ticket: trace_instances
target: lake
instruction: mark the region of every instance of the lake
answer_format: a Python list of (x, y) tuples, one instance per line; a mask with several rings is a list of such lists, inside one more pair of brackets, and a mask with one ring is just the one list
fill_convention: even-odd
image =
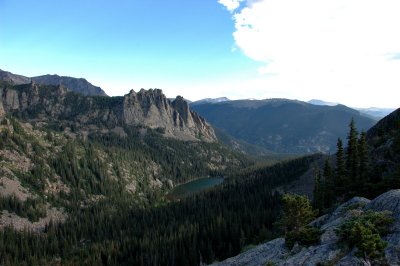
[(220, 177), (212, 177), (210, 178), (202, 178), (195, 180), (179, 185), (172, 189), (172, 190), (167, 196), (168, 199), (172, 200), (176, 200), (181, 199), (190, 195), (213, 187), (220, 184), (224, 181), (224, 178)]

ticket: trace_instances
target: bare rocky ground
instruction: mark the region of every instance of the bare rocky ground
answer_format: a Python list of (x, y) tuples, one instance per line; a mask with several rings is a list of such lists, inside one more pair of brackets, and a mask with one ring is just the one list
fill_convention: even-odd
[(25, 201), (27, 198), (32, 197), (31, 193), (21, 185), (20, 181), (13, 179), (11, 179), (5, 176), (1, 176), (0, 179), (0, 195), (3, 197), (15, 195), (15, 197), (21, 201)]
[(320, 226), (321, 230), (324, 232), (319, 245), (307, 247), (303, 247), (296, 245), (292, 250), (286, 249), (284, 238), (278, 238), (260, 245), (254, 248), (222, 262), (213, 264), (215, 266), (253, 266), (276, 265), (339, 265), (343, 266), (358, 265), (371, 265), (362, 259), (355, 256), (355, 249), (348, 252), (343, 251), (337, 243), (338, 237), (335, 232), (338, 227), (354, 215), (360, 212), (368, 210), (379, 211), (390, 211), (395, 221), (391, 227), (391, 232), (383, 239), (389, 243), (385, 250), (385, 257), (389, 265), (400, 265), (400, 189), (388, 191), (371, 201), (365, 198), (356, 197), (338, 207), (332, 214), (323, 216), (311, 222)]
[(42, 232), (47, 224), (48, 224), (52, 221), (54, 223), (60, 223), (64, 222), (67, 216), (62, 211), (55, 208), (49, 208), (47, 211), (47, 216), (40, 219), (36, 222), (30, 222), (27, 218), (23, 218), (13, 213), (10, 213), (4, 209), (0, 217), (0, 229), (8, 226), (12, 226), (16, 230), (27, 230), (37, 232)]
[[(29, 198), (37, 198), (37, 195), (27, 187), (24, 186), (18, 178), (18, 173), (25, 173), (31, 170), (35, 166), (32, 162), (32, 149), (28, 143), (27, 150), (23, 151), (13, 144), (0, 150), (0, 197), (7, 197), (14, 196), (19, 201), (24, 202)], [(56, 223), (63, 222), (67, 216), (62, 209), (56, 209), (47, 203), (46, 208), (47, 215), (36, 222), (30, 222), (27, 218), (21, 217), (14, 213), (6, 210), (0, 210), (0, 228), (11, 226), (18, 230), (28, 230), (36, 232), (41, 232), (50, 221)], [(54, 176), (53, 180), (46, 179), (46, 188), (44, 192), (49, 195), (62, 192), (69, 193), (69, 189), (65, 184), (61, 182), (60, 177)], [(19, 123), (25, 133), (34, 138), (39, 142), (42, 147), (49, 147), (50, 143), (46, 142), (43, 137), (45, 133), (33, 129), (32, 125), (28, 123)], [(5, 120), (0, 126), (0, 131), (5, 130), (14, 131), (14, 129), (9, 121)], [(50, 158), (48, 152), (40, 155), (44, 158)]]

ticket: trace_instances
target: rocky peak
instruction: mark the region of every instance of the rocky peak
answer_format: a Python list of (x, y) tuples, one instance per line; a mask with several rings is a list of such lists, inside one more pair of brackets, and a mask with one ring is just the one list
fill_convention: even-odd
[(207, 141), (215, 141), (216, 139), (215, 134), (212, 128), (204, 119), (200, 119), (197, 114), (191, 111), (187, 103), (183, 98), (179, 96), (171, 103), (166, 97), (160, 89), (155, 89), (145, 90), (143, 89), (138, 92), (131, 90), (130, 93), (124, 96), (124, 101), (123, 114), (125, 123), (129, 125), (144, 125), (153, 128), (164, 128), (166, 135), (186, 140), (192, 140), (200, 138)]
[(191, 123), (194, 122), (189, 120), (190, 116), (190, 112), (188, 104), (184, 99), (182, 96), (177, 96), (175, 100), (172, 103), (172, 105), (179, 114), (185, 123)]

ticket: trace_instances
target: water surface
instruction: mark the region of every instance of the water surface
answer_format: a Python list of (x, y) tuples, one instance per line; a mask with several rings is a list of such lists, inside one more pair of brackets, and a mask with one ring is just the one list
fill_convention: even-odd
[(222, 183), (224, 179), (225, 178), (219, 177), (213, 177), (209, 178), (202, 178), (179, 185), (174, 188), (173, 189), (167, 196), (168, 198), (172, 200), (176, 200), (181, 199), (190, 195), (213, 187)]

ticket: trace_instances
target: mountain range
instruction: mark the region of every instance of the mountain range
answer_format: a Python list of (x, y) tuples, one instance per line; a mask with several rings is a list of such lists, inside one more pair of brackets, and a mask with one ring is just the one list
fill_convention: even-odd
[(348, 125), (353, 117), (359, 129), (365, 131), (375, 124), (375, 120), (362, 114), (358, 111), (342, 105), (329, 106), (315, 105), (308, 103), (294, 100), (282, 99), (267, 99), (265, 100), (241, 100), (210, 103), (206, 102), (201, 104), (192, 105), (192, 108), (207, 119), (214, 127), (238, 139), (265, 149), (271, 152), (282, 153), (310, 153), (319, 152), (328, 153), (332, 152), (335, 148), (338, 137), (345, 139)]
[[(379, 120), (393, 112), (396, 108), (382, 108), (374, 107), (364, 108), (360, 108), (354, 107), (353, 109), (360, 111), (361, 113), (371, 117), (372, 118), (378, 121)], [(315, 105), (319, 105), (334, 106), (339, 104), (340, 103), (328, 102), (322, 100), (314, 99), (307, 102)]]

